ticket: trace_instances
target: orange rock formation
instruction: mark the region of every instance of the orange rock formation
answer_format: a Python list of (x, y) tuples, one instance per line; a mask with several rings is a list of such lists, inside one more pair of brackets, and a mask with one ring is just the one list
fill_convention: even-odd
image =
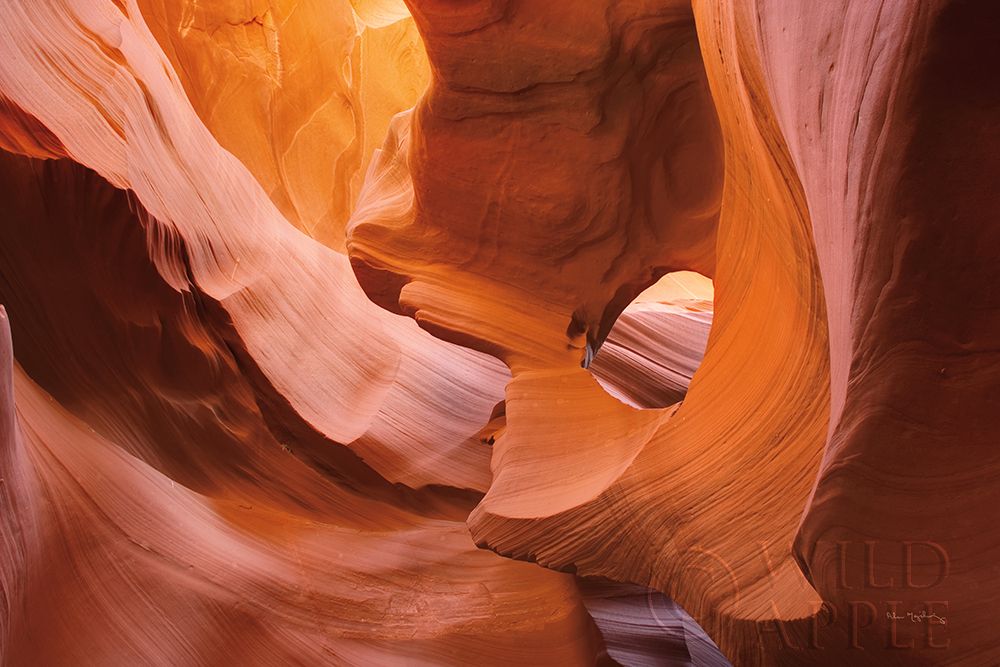
[(881, 3), (864, 0), (590, 0), (570, 6), (533, 0), (10, 0), (0, 5), (0, 489), (0, 665), (406, 664), (985, 665), (1000, 662), (1000, 637), (993, 631), (999, 462), (992, 448), (1000, 431), (1000, 232), (996, 232), (1000, 138), (998, 8), (975, 0)]

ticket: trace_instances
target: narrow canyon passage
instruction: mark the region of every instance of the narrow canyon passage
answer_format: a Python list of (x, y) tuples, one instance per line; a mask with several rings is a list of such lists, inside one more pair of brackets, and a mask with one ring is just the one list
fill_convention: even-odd
[(986, 665), (1000, 663), (1000, 636), (995, 631), (1000, 413), (1000, 190), (1000, 44), (993, 35), (1000, 9), (976, 0), (877, 3), (866, 0), (583, 0), (5, 0), (0, 17), (0, 665)]

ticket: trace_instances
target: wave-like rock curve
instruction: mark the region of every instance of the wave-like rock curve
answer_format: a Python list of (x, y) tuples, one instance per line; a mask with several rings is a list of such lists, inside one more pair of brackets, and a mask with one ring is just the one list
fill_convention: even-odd
[(996, 470), (1000, 241), (992, 221), (1000, 211), (996, 7), (971, 0), (800, 3), (789, 0), (590, 0), (572, 7), (528, 0), (337, 0), (313, 1), (11, 0), (0, 5), (0, 524), (0, 664), (399, 664), (986, 665), (1000, 661), (1000, 643), (990, 621), (996, 591)]

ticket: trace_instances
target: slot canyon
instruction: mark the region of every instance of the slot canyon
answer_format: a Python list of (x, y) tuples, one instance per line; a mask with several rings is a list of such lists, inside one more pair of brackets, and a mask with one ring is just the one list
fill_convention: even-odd
[(1000, 638), (992, 610), (1000, 601), (1000, 185), (1000, 3), (981, 0), (0, 0), (0, 666), (281, 665), (1000, 666)]

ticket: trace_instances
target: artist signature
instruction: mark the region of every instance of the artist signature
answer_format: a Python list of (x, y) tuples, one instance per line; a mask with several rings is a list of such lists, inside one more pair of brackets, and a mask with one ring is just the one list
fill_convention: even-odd
[(918, 613), (908, 612), (904, 616), (898, 615), (894, 612), (886, 612), (886, 618), (893, 621), (904, 620), (909, 620), (913, 623), (923, 622), (926, 621), (935, 624), (946, 625), (947, 622), (945, 617), (940, 616), (932, 612), (922, 611)]

